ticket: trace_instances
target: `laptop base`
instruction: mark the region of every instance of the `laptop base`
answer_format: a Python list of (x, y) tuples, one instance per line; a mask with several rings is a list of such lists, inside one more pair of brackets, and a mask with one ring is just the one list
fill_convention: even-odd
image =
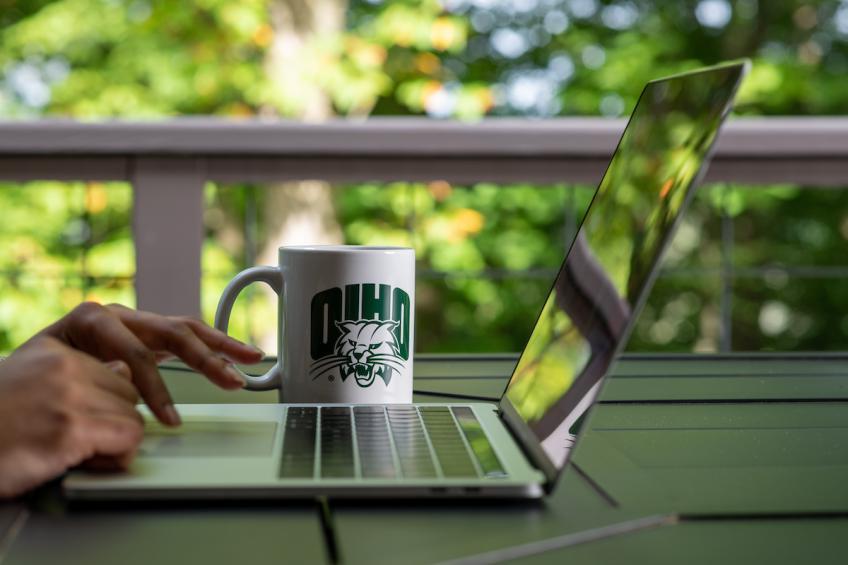
[[(296, 476), (303, 459), (287, 457), (285, 451), (287, 433), (291, 440), (294, 415), (309, 411), (337, 416), (341, 410), (348, 410), (353, 421), (360, 410), (376, 407), (345, 405), (218, 404), (214, 405), (183, 405), (178, 407), (184, 422), (180, 428), (166, 428), (147, 418), (147, 430), (137, 458), (126, 473), (101, 474), (78, 470), (72, 471), (62, 483), (66, 497), (76, 500), (228, 500), (306, 498), (329, 496), (340, 498), (536, 498), (543, 496), (543, 475), (531, 466), (499, 418), (494, 404), (447, 404), (393, 405), (379, 408), (395, 417), (421, 413), (421, 421), (438, 416), (446, 420), (453, 414), (472, 414), (480, 432), (485, 433), (503, 472), (485, 472), (492, 464), (476, 457), (469, 441), (463, 440), (467, 454), (474, 460), (474, 476), (450, 476), (463, 473), (456, 463), (447, 464), (445, 456), (452, 446), (443, 446), (440, 458), (432, 440), (442, 424), (437, 418), (427, 432), (427, 447), (436, 462), (434, 476), (423, 476), (420, 468), (410, 465), (416, 455), (414, 441), (407, 446), (406, 439), (414, 440), (420, 431), (396, 420), (389, 440), (381, 442), (392, 446), (392, 462), (397, 474), (384, 478), (359, 459), (367, 447), (366, 437), (354, 437), (352, 452), (357, 467), (351, 477), (327, 477), (339, 471), (339, 458), (321, 460), (322, 449), (338, 443), (338, 422), (332, 421), (332, 437), (322, 439), (320, 426), (312, 431), (315, 456), (308, 461), (308, 476)], [(462, 431), (477, 444), (480, 440), (470, 427)]]

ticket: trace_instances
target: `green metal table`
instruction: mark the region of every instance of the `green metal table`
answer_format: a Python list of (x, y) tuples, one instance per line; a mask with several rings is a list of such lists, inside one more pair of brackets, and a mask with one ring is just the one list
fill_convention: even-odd
[[(848, 562), (848, 355), (629, 356), (618, 361), (578, 453), (553, 496), (539, 502), (367, 502), (324, 500), (308, 502), (68, 506), (52, 484), (21, 500), (0, 505), (0, 564), (59, 563), (300, 563), (323, 562), (366, 563), (602, 563), (613, 562), (650, 563)], [(511, 356), (423, 356), (416, 359), (416, 401), (461, 401), (467, 397), (498, 399), (516, 359)], [(275, 393), (222, 392), (177, 365), (163, 371), (177, 402), (275, 402)], [(641, 450), (629, 449), (626, 438), (640, 436)]]

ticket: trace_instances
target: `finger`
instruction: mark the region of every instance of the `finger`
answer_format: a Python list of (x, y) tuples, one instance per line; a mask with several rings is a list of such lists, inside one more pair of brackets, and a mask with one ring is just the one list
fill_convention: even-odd
[(128, 365), (124, 361), (120, 360), (114, 360), (105, 363), (106, 367), (120, 376), (128, 380), (131, 380), (131, 371)]
[(143, 417), (135, 407), (135, 403), (127, 400), (106, 390), (94, 387), (87, 391), (85, 401), (85, 407), (91, 415), (109, 414), (133, 420), (143, 427), (144, 424)]
[(91, 390), (113, 397), (116, 401), (133, 408), (137, 405), (140, 400), (140, 394), (130, 381), (108, 374), (104, 375), (100, 374), (92, 377), (95, 387)]
[[(133, 318), (137, 321), (142, 318), (144, 324), (144, 331), (135, 330), (147, 346), (157, 351), (170, 351), (183, 360), (188, 366), (205, 375), (213, 382), (224, 389), (237, 389), (245, 386), (245, 381), (232, 365), (211, 349), (197, 336), (188, 324), (177, 318), (171, 318), (145, 313), (139, 313)], [(128, 327), (135, 329), (133, 322), (127, 321)]]
[(234, 339), (222, 332), (211, 327), (199, 320), (188, 317), (166, 317), (148, 312), (132, 310), (120, 305), (108, 306), (114, 311), (126, 325), (152, 348), (159, 349), (155, 343), (148, 342), (162, 335), (167, 327), (177, 328), (186, 326), (212, 350), (234, 361), (244, 363), (256, 363), (262, 360), (264, 353), (258, 349)]
[(136, 454), (136, 450), (125, 454), (116, 456), (112, 455), (97, 455), (85, 461), (80, 466), (87, 471), (98, 473), (112, 473), (127, 470)]
[(97, 387), (118, 396), (132, 405), (138, 404), (140, 397), (138, 390), (132, 383), (131, 371), (129, 367), (125, 362), (119, 360), (104, 364), (109, 368), (115, 367), (118, 370), (100, 371), (91, 371), (90, 373), (92, 380)]
[(171, 352), (163, 351), (155, 351), (157, 363), (162, 363), (162, 362), (174, 359), (175, 357)]
[(220, 387), (227, 389), (237, 389), (245, 386), (244, 378), (236, 371), (232, 365), (214, 352), (189, 329), (182, 331), (167, 327), (162, 329), (159, 335), (165, 349), (174, 353), (191, 368), (203, 374)]
[(180, 424), (180, 418), (174, 407), (169, 393), (158, 371), (155, 354), (142, 343), (140, 339), (127, 328), (117, 316), (104, 316), (101, 321), (99, 330), (103, 336), (109, 336), (103, 340), (109, 342), (103, 345), (108, 349), (109, 356), (126, 362), (132, 373), (132, 380), (141, 396), (159, 421), (165, 424), (175, 426)]
[(107, 456), (126, 457), (134, 454), (143, 438), (143, 427), (135, 420), (108, 413), (102, 413), (95, 415), (88, 415), (81, 419), (80, 423), (82, 427), (80, 431), (83, 436), (82, 440), (89, 443), (95, 456)]
[(261, 361), (265, 354), (259, 349), (241, 342), (216, 329), (209, 326), (201, 321), (193, 319), (184, 319), (184, 322), (188, 324), (197, 336), (213, 350), (228, 357), (234, 361), (244, 363), (256, 363)]

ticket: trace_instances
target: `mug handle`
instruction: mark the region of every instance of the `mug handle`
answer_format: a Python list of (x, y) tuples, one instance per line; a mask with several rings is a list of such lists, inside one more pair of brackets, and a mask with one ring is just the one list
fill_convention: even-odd
[[(263, 282), (269, 285), (276, 293), (280, 299), (284, 282), (281, 270), (277, 267), (260, 266), (247, 269), (236, 275), (228, 284), (224, 290), (217, 308), (214, 324), (215, 328), (225, 333), (227, 332), (232, 307), (239, 293), (247, 286), (255, 282)], [(246, 380), (245, 390), (262, 391), (275, 389), (280, 387), (282, 379), (281, 370), (281, 358), (278, 351), (278, 361), (266, 374), (256, 376), (247, 374), (236, 367), (234, 367)]]

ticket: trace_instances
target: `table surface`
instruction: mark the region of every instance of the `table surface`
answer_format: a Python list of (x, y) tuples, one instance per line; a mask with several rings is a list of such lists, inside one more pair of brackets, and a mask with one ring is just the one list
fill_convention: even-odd
[[(664, 356), (626, 357), (616, 364), (575, 459), (550, 498), (533, 502), (367, 502), (324, 500), (301, 502), (256, 503), (131, 504), (103, 506), (68, 506), (53, 484), (19, 501), (0, 505), (0, 564), (85, 563), (300, 563), (323, 562), (366, 563), (490, 563), (512, 561), (524, 563), (684, 562), (844, 562), (848, 547), (848, 431), (848, 355), (808, 355)], [(432, 356), (416, 358), (416, 401), (460, 401), (466, 397), (498, 399), (515, 361), (513, 357)], [(162, 371), (178, 402), (275, 402), (274, 393), (220, 392), (183, 368), (172, 365)], [(624, 431), (649, 447), (634, 454), (625, 443), (610, 450), (609, 430)]]

